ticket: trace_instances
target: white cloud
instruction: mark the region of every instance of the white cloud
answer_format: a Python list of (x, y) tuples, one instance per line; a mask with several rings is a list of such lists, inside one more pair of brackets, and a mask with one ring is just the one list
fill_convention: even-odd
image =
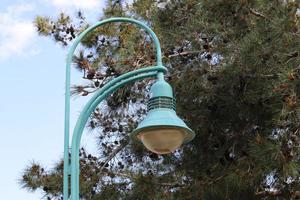
[(34, 10), (34, 6), (31, 4), (19, 4), (7, 7), (5, 11), (0, 13), (0, 62), (1, 62), (15, 56), (26, 56), (36, 54), (38, 50), (33, 46), (34, 42), (33, 41), (36, 35), (34, 26), (30, 20), (25, 20), (23, 15)]
[(79, 9), (87, 11), (88, 10), (95, 10), (100, 8), (104, 6), (105, 0), (45, 0), (54, 6), (60, 9), (66, 10), (73, 9)]

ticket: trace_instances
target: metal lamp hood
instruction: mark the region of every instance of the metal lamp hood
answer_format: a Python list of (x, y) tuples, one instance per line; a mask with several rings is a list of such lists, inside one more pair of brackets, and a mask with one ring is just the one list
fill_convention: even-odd
[(160, 154), (167, 154), (172, 152), (179, 148), (183, 143), (187, 143), (193, 139), (195, 135), (193, 131), (186, 125), (184, 121), (177, 116), (175, 111), (176, 105), (171, 86), (163, 79), (159, 80), (153, 84), (150, 90), (151, 97), (148, 103), (148, 112), (145, 118), (140, 122), (138, 126), (131, 134), (131, 136), (139, 140), (143, 143), (146, 148), (155, 153)]

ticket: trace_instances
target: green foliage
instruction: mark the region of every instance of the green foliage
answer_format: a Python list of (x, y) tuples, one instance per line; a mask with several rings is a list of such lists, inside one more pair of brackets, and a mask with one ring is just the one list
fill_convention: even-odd
[[(150, 81), (145, 81), (123, 88), (108, 98), (106, 108), (100, 105), (93, 114), (88, 125), (94, 132), (99, 140), (99, 155), (93, 156), (81, 149), (81, 196), (85, 199), (138, 199), (187, 200), (202, 199), (206, 200), (231, 199), (300, 199), (299, 167), (300, 81), (300, 27), (299, 1), (229, 0), (180, 0), (158, 1), (135, 0), (131, 5), (125, 5), (123, 1), (108, 0), (102, 19), (114, 16), (129, 16), (146, 22), (158, 35), (162, 44), (164, 64), (170, 70), (166, 77), (173, 86), (177, 101), (177, 112), (196, 133), (196, 138), (190, 143), (171, 155), (161, 156), (153, 154), (145, 150), (142, 145), (135, 142), (128, 143), (128, 134), (142, 118), (146, 111), (144, 105), (147, 100)], [(104, 26), (95, 30), (84, 39), (81, 49), (74, 58), (74, 66), (83, 73), (83, 78), (89, 80), (91, 84), (74, 86), (73, 94), (84, 96), (89, 95), (111, 79), (127, 71), (155, 64), (155, 59), (151, 41), (144, 32), (131, 25), (118, 23)], [(64, 46), (68, 44), (89, 25), (80, 11), (74, 18), (61, 14), (56, 20), (46, 17), (36, 17), (35, 22), (40, 34), (51, 38)], [(62, 190), (61, 185), (62, 173), (61, 166), (47, 172), (38, 165), (32, 164), (23, 172), (22, 185), (29, 190), (43, 189), (46, 197), (60, 199)], [(134, 112), (128, 112), (128, 105), (137, 107)], [(274, 181), (265, 181), (272, 176)]]
[(257, 196), (255, 194), (254, 188), (251, 184), (247, 184), (247, 181), (243, 180), (242, 179), (242, 178), (235, 174), (232, 174), (210, 188), (202, 194), (201, 199), (206, 200), (214, 199), (215, 200), (239, 199), (248, 200), (257, 200), (261, 198)]
[(50, 22), (50, 19), (46, 17), (37, 16), (34, 22), (36, 27), (38, 27), (38, 30), (39, 34), (46, 36), (50, 35), (52, 29), (52, 25), (51, 27), (49, 20)]
[(56, 167), (50, 171), (47, 171), (37, 163), (33, 163), (28, 167), (25, 169), (21, 180), (20, 180), (22, 187), (31, 190), (29, 191), (34, 191), (38, 189), (42, 189), (45, 193), (49, 193), (49, 196), (58, 196), (61, 194), (62, 182), (63, 178), (62, 174), (63, 170), (63, 165), (61, 161), (60, 163), (58, 163)]

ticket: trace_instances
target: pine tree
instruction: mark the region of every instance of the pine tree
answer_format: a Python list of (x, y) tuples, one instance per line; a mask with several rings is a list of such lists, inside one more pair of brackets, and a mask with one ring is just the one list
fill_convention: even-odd
[[(164, 64), (169, 70), (167, 78), (174, 88), (177, 101), (177, 112), (196, 133), (196, 139), (171, 155), (160, 156), (146, 151), (142, 145), (129, 140), (128, 135), (145, 113), (145, 106), (139, 106), (149, 99), (147, 92), (152, 81), (143, 81), (121, 89), (107, 100), (108, 112), (104, 112), (101, 106), (93, 113), (88, 126), (96, 132), (99, 139), (99, 155), (91, 155), (82, 148), (80, 152), (81, 179), (81, 198), (93, 200), (103, 199), (148, 200), (158, 199), (167, 200), (178, 199), (182, 200), (265, 199), (300, 199), (299, 159), (300, 135), (300, 59), (299, 55), (300, 43), (299, 10), (300, 0), (276, 0), (272, 1), (260, 0), (169, 0), (165, 1), (147, 0), (136, 0), (129, 6), (124, 1), (108, 0), (102, 19), (114, 16), (127, 16), (146, 22), (158, 35), (162, 44)], [(82, 43), (82, 48), (74, 58), (74, 66), (83, 73), (83, 78), (91, 82), (87, 85), (75, 85), (72, 91), (74, 95), (88, 96), (108, 81), (124, 72), (154, 64), (155, 58), (151, 42), (146, 34), (131, 24), (111, 24), (94, 30)], [(38, 32), (43, 36), (47, 36), (63, 46), (68, 46), (76, 36), (90, 25), (80, 11), (74, 17), (62, 14), (56, 18), (38, 16), (35, 21)], [(62, 160), (52, 170), (46, 171), (41, 165), (34, 163), (25, 170), (21, 179), (21, 185), (30, 190), (42, 189), (48, 199), (60, 199), (62, 195)], [(129, 104), (137, 107), (134, 113), (127, 113)]]

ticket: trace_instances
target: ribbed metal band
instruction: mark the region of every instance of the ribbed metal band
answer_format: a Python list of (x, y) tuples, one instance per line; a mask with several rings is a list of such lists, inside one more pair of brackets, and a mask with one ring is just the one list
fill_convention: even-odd
[(176, 110), (176, 100), (173, 98), (169, 97), (165, 97), (161, 96), (162, 97), (155, 97), (150, 99), (147, 105), (147, 110), (149, 111), (153, 109), (160, 108), (166, 108)]

